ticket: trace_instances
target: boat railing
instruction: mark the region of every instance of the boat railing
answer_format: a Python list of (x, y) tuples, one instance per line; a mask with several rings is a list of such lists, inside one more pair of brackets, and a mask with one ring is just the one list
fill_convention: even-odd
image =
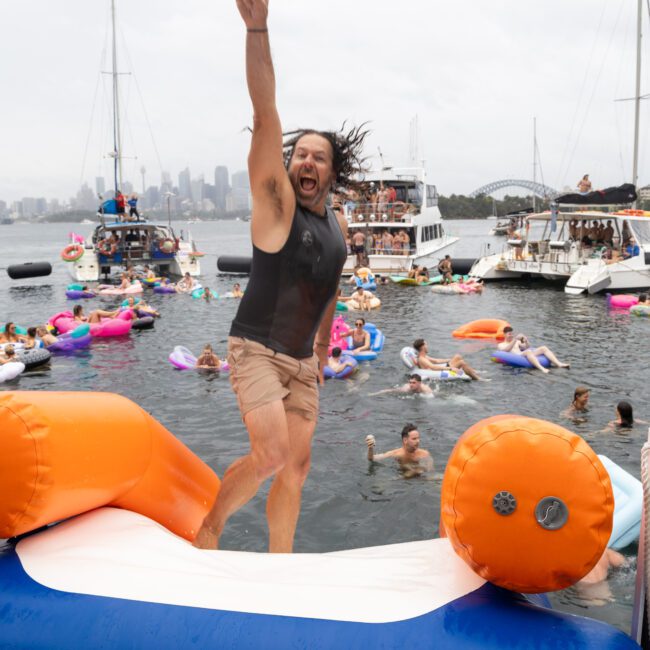
[[(366, 250), (366, 255), (389, 256), (407, 256), (415, 254), (416, 250), (415, 246), (412, 243), (408, 248), (392, 249), (386, 249), (381, 246), (372, 247)], [(348, 251), (348, 255), (355, 255), (356, 253)]]
[(353, 208), (349, 203), (345, 208), (347, 219), (349, 223), (354, 224), (366, 222), (387, 223), (406, 223), (410, 222), (413, 216), (419, 212), (418, 206), (412, 203), (407, 203), (398, 201), (393, 203), (356, 203)]

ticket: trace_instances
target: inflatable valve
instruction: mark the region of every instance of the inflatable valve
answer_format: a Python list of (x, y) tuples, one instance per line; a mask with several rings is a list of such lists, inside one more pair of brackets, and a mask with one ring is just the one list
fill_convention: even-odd
[(503, 415), (484, 419), (468, 429), (459, 439), (449, 458), (441, 489), (441, 534), (448, 536), (455, 551), (477, 574), (499, 586), (522, 593), (541, 593), (569, 587), (590, 572), (605, 551), (612, 532), (614, 500), (609, 474), (596, 454), (581, 437), (555, 424), (523, 416)]

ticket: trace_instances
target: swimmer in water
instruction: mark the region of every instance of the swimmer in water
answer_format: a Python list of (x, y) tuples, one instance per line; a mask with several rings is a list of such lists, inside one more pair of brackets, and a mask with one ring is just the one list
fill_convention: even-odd
[(232, 297), (235, 298), (242, 298), (244, 294), (239, 283), (235, 283), (233, 286), (232, 292)]
[(211, 344), (206, 344), (201, 354), (198, 358), (196, 364), (196, 368), (199, 369), (220, 370), (223, 364), (219, 357), (214, 353)]
[(418, 394), (426, 396), (433, 396), (433, 391), (427, 384), (423, 383), (422, 379), (419, 374), (415, 373), (410, 376), (408, 382), (400, 387), (382, 390), (375, 393), (372, 393), (368, 396), (375, 396), (380, 394), (393, 393), (407, 393)]
[(403, 428), (401, 434), (402, 446), (387, 452), (379, 454), (375, 454), (375, 439), (373, 435), (366, 436), (367, 452), (367, 457), (370, 462), (380, 461), (389, 458), (393, 458), (398, 461), (404, 473), (405, 478), (411, 478), (419, 476), (425, 472), (432, 472), (434, 467), (433, 458), (429, 452), (420, 448), (420, 434), (414, 424), (408, 423)]
[(624, 429), (629, 429), (633, 428), (635, 423), (642, 424), (647, 424), (647, 422), (639, 419), (635, 419), (631, 403), (625, 400), (620, 400), (616, 406), (616, 411), (617, 419), (609, 422), (607, 427), (602, 431)]
[(328, 360), (328, 367), (336, 374), (344, 371), (348, 367), (354, 367), (354, 363), (348, 359), (344, 360), (341, 359), (342, 351), (340, 347), (334, 347), (331, 352), (331, 356)]
[(590, 389), (584, 386), (579, 386), (575, 389), (572, 404), (561, 414), (566, 418), (570, 419), (577, 423), (584, 422), (586, 421), (585, 415), (589, 410), (588, 405), (590, 394)]

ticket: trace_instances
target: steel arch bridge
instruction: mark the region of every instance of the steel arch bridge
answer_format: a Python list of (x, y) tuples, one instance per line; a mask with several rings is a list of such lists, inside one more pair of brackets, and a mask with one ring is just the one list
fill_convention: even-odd
[(551, 198), (556, 196), (560, 193), (552, 188), (543, 184), (527, 180), (517, 179), (505, 179), (503, 180), (495, 181), (487, 184), (473, 191), (469, 196), (474, 199), (480, 195), (489, 195), (499, 190), (509, 187), (520, 187), (531, 191), (537, 196), (541, 198)]

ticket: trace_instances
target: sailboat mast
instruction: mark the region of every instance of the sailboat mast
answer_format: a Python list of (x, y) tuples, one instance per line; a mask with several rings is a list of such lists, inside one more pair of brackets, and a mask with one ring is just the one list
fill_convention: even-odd
[[(537, 152), (536, 129), (536, 116), (533, 119), (533, 179), (533, 183), (536, 184), (536, 168)], [(533, 212), (536, 212), (536, 194), (534, 189), (533, 192)]]
[(115, 0), (111, 0), (112, 30), (112, 68), (113, 90), (113, 116), (114, 150), (115, 154), (114, 163), (114, 187), (116, 196), (118, 191), (122, 186), (122, 163), (121, 140), (119, 109), (119, 91), (117, 61), (116, 34), (115, 9)]
[(637, 187), (638, 177), (638, 162), (639, 130), (641, 91), (640, 87), (641, 83), (641, 50), (642, 28), (642, 0), (638, 0), (637, 15), (637, 42), (636, 78), (635, 103), (635, 117), (634, 138), (633, 161), (633, 172), (632, 183)]

